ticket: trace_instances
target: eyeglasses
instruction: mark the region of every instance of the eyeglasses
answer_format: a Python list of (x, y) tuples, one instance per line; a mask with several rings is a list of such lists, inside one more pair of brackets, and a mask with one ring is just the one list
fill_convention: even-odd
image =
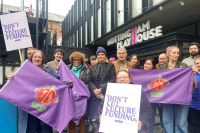
[(117, 77), (117, 79), (121, 80), (122, 79), (126, 79), (130, 77)]
[(82, 60), (78, 59), (73, 59), (74, 62), (78, 61), (79, 62)]

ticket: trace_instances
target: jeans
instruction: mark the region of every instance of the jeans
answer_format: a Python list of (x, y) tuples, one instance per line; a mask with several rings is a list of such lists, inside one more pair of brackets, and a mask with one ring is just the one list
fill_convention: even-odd
[(189, 109), (189, 105), (170, 104), (162, 104), (162, 113), (163, 129), (164, 133), (174, 133), (175, 130), (175, 133), (187, 133), (187, 118)]
[(43, 122), (34, 116), (30, 114), (28, 114), (28, 121), (26, 133), (37, 133), (35, 132), (40, 133), (53, 133), (52, 128), (48, 125)]
[(200, 110), (192, 109), (194, 108), (189, 108), (188, 121), (188, 132), (191, 133), (200, 133)]
[(151, 106), (153, 111), (153, 115), (151, 120), (149, 124), (149, 133), (153, 133), (154, 126), (155, 122), (156, 108), (156, 106), (159, 112), (160, 119), (161, 127), (163, 127), (162, 122), (162, 107), (157, 104), (159, 103), (151, 103)]

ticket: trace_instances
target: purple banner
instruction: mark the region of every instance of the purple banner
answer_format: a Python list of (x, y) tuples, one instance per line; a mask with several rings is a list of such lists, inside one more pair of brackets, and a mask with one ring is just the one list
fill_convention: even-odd
[(26, 61), (15, 74), (12, 80), (8, 81), (5, 86), (1, 89), (0, 93), (0, 97), (6, 100), (27, 112), (33, 115), (60, 132), (62, 132), (65, 127), (74, 115), (75, 109), (73, 97), (71, 89), (68, 89), (66, 84), (55, 78), (40, 68), (33, 64), (29, 61)]
[(193, 75), (192, 68), (190, 67), (186, 67), (182, 68), (173, 69), (161, 70), (147, 70), (131, 69), (127, 70), (131, 73), (132, 77), (132, 81), (134, 84), (138, 84), (142, 85), (143, 92), (144, 92), (151, 103), (160, 103), (177, 104), (190, 105), (192, 96), (193, 86)]
[(75, 104), (75, 112), (74, 116), (72, 120), (75, 122), (77, 122), (84, 114), (86, 110), (87, 104), (87, 97), (90, 97), (90, 93), (89, 90), (85, 84), (75, 75), (71, 71), (65, 64), (61, 59), (59, 67), (58, 74), (61, 78), (63, 80), (68, 81), (72, 80), (74, 82), (72, 91), (73, 91), (74, 98)]

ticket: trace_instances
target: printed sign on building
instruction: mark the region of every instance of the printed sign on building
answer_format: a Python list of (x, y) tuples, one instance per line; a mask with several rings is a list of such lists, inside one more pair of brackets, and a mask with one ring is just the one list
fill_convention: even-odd
[(112, 83), (108, 83), (107, 89), (104, 101), (104, 105), (103, 108), (101, 121), (100, 126), (100, 132), (109, 133), (123, 133), (121, 132), (128, 133), (137, 133), (138, 131), (138, 125), (140, 110), (141, 89), (142, 87), (141, 85), (125, 84)]
[(6, 46), (7, 51), (9, 51), (26, 48), (28, 47), (32, 47), (32, 43), (29, 29), (27, 20), (26, 13), (24, 12), (19, 12), (10, 14), (2, 15), (1, 16), (1, 23), (4, 36), (4, 38)]

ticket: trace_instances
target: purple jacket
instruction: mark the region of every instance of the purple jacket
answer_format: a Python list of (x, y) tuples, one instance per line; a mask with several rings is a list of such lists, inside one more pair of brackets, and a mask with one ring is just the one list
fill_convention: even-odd
[[(139, 121), (141, 121), (142, 125), (142, 127), (140, 131), (137, 132), (140, 133), (149, 133), (148, 128), (147, 130), (146, 125), (150, 122), (153, 115), (153, 111), (149, 102), (149, 101), (146, 96), (143, 92), (142, 90), (141, 99), (140, 108), (140, 112)], [(103, 99), (99, 106), (98, 111), (98, 115), (100, 116), (102, 114), (104, 102), (104, 99)], [(98, 130), (94, 133), (101, 133)]]

